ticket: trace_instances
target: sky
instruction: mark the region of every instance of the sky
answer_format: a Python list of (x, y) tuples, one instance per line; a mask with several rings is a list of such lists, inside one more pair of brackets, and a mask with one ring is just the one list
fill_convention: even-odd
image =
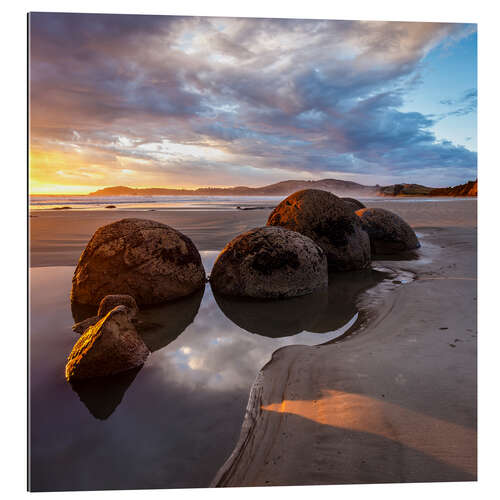
[(407, 182), (439, 187), (458, 184), (477, 178), (477, 36), (475, 24), (346, 21), (36, 13), (30, 14), (30, 193), (87, 193), (106, 186), (193, 188), (208, 186), (260, 186), (290, 179), (347, 179), (367, 185)]

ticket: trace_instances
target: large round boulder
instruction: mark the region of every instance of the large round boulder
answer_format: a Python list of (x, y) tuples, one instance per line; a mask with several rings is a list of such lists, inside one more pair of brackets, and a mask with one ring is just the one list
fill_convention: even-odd
[(366, 208), (364, 204), (358, 200), (354, 198), (346, 197), (342, 197), (341, 200), (354, 212), (360, 209)]
[(376, 255), (391, 254), (412, 250), (421, 247), (416, 235), (412, 228), (399, 216), (387, 210), (380, 208), (366, 208), (356, 211), (356, 214), (360, 219), (363, 229), (368, 233), (370, 240), (372, 254)]
[(370, 245), (368, 235), (363, 231), (359, 219), (340, 198), (329, 192), (312, 189), (306, 189), (295, 193), (289, 196), (278, 205), (271, 213), (267, 222), (267, 226), (280, 226), (300, 233), (310, 238), (322, 248), (326, 255), (329, 269), (333, 271), (343, 271), (368, 268), (370, 264)]
[(131, 295), (139, 305), (151, 305), (186, 296), (203, 287), (205, 280), (205, 274), (200, 255), (192, 241), (186, 236), (172, 228), (159, 222), (141, 219), (124, 219), (100, 228), (95, 232), (79, 259), (73, 278), (71, 301), (83, 304), (98, 305), (103, 297), (107, 295), (124, 294)]
[(259, 298), (275, 298), (305, 295), (317, 289), (327, 286), (328, 280), (327, 263), (325, 255), (321, 248), (310, 239), (296, 232), (276, 227), (263, 227), (253, 229), (236, 237), (226, 246), (218, 257), (213, 267), (210, 279), (212, 289), (218, 294)]
[(122, 305), (116, 307), (94, 325), (88, 328), (75, 344), (68, 358), (65, 371), (67, 381), (87, 379), (111, 375), (142, 366), (149, 354), (149, 350), (137, 332), (130, 320), (130, 312), (127, 307)]

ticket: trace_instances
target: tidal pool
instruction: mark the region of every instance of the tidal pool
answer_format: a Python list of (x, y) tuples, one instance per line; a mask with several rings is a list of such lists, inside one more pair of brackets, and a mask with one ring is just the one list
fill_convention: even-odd
[[(357, 320), (356, 296), (387, 278), (387, 274), (373, 270), (332, 275), (328, 290), (304, 297), (277, 301), (252, 301), (214, 296), (209, 285), (193, 296), (140, 312), (141, 334), (152, 353), (142, 368), (111, 377), (71, 385), (64, 379), (64, 368), (67, 356), (78, 337), (71, 329), (72, 324), (93, 312), (72, 309), (68, 300), (74, 267), (39, 267), (30, 269), (30, 409), (30, 490), (35, 491), (207, 487), (237, 442), (251, 386), (258, 372), (276, 349), (290, 344), (316, 345), (331, 341), (345, 334)], [(218, 252), (201, 252), (205, 268), (209, 271)]]

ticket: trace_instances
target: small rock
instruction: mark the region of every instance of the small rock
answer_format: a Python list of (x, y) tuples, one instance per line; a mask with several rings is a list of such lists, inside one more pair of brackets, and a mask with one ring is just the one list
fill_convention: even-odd
[(121, 305), (116, 307), (94, 325), (89, 328), (78, 340), (74, 346), (68, 358), (65, 372), (67, 381), (86, 379), (111, 375), (125, 371), (142, 365), (149, 355), (149, 351), (129, 319), (130, 312), (126, 306)]
[(119, 305), (123, 305), (127, 307), (129, 316), (131, 319), (135, 317), (139, 310), (135, 300), (132, 296), (123, 294), (121, 295), (108, 295), (101, 300), (97, 315), (89, 317), (73, 325), (72, 330), (80, 334), (84, 333), (88, 328), (96, 323), (110, 311)]
[(135, 317), (139, 310), (137, 304), (135, 300), (131, 295), (123, 294), (114, 294), (105, 296), (101, 301), (99, 305), (98, 314), (99, 319), (103, 317), (110, 311), (119, 305), (125, 305), (130, 311), (131, 317)]
[(109, 209), (113, 209), (117, 207), (114, 205), (108, 205), (104, 208)]
[(96, 324), (99, 320), (99, 316), (92, 316), (88, 318), (86, 318), (86, 319), (74, 324), (72, 327), (72, 329), (75, 333), (82, 334), (90, 327)]

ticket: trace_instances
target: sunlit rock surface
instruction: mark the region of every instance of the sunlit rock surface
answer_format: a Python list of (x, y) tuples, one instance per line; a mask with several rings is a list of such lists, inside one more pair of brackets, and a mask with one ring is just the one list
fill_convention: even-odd
[(205, 282), (205, 273), (198, 250), (189, 238), (169, 226), (155, 221), (140, 219), (124, 219), (100, 228), (95, 232), (81, 256), (74, 274), (70, 300), (77, 303), (97, 305), (105, 295), (118, 294), (132, 295), (139, 305), (157, 304), (188, 295), (201, 288)]
[(307, 294), (317, 289), (327, 286), (328, 281), (326, 257), (322, 249), (310, 239), (296, 232), (276, 227), (263, 227), (250, 230), (235, 238), (224, 248), (214, 265), (210, 279), (213, 290), (220, 294), (237, 296), (267, 298), (293, 297)]
[(358, 218), (341, 199), (329, 192), (312, 189), (308, 189), (294, 193), (281, 202), (270, 215), (267, 224), (269, 226), (280, 226), (300, 233), (310, 238), (323, 249), (327, 257), (329, 269), (333, 271), (343, 271), (367, 268), (370, 264), (370, 245), (368, 236), (362, 229)]
[(126, 306), (117, 306), (82, 335), (75, 344), (68, 358), (65, 370), (67, 381), (106, 376), (115, 374), (143, 365), (149, 354), (149, 350), (137, 332), (129, 317), (129, 312)]
[(131, 295), (108, 295), (101, 300), (97, 314), (86, 318), (83, 320), (73, 325), (72, 329), (77, 333), (81, 334), (86, 331), (89, 327), (93, 325), (102, 318), (110, 311), (119, 305), (123, 305), (127, 307), (129, 316), (129, 318), (133, 318), (136, 316), (139, 309), (135, 300)]
[(381, 208), (367, 208), (356, 211), (356, 213), (359, 217), (363, 228), (369, 235), (372, 254), (377, 255), (391, 254), (413, 250), (421, 246), (416, 235), (412, 228), (400, 217), (392, 212)]

